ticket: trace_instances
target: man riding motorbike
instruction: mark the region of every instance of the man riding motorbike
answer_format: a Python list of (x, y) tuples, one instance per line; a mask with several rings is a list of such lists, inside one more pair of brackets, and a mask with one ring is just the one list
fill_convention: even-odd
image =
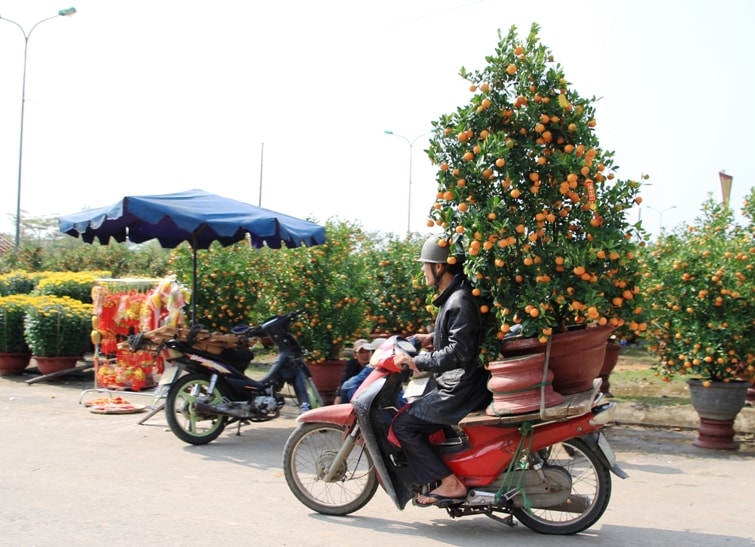
[(426, 350), (413, 358), (406, 353), (396, 354), (395, 361), (397, 365), (406, 365), (414, 372), (424, 371), (432, 374), (436, 386), (413, 403), (394, 420), (392, 429), (402, 448), (418, 484), (423, 485), (422, 493), (413, 501), (417, 506), (430, 506), (467, 496), (467, 489), (463, 482), (451, 472), (428, 438), (445, 425), (454, 425), (470, 412), (484, 408), (490, 402), (490, 394), (487, 388), (488, 373), (478, 363), (481, 339), (482, 323), (478, 304), (472, 294), (470, 285), (463, 272), (463, 255), (452, 255), (449, 251), (450, 242), (434, 234), (424, 243), (419, 260), (426, 283), (441, 293), (433, 302), (439, 309), (433, 334), (419, 334), (413, 335)]

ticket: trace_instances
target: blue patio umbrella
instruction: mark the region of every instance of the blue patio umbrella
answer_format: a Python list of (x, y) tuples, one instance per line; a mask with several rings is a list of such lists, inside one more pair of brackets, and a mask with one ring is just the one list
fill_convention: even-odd
[(59, 217), (59, 228), (61, 232), (77, 237), (88, 243), (92, 243), (96, 240), (105, 245), (111, 241), (141, 243), (157, 238), (163, 248), (174, 248), (183, 242), (189, 242), (193, 251), (192, 299), (191, 317), (193, 325), (195, 319), (196, 303), (195, 293), (197, 282), (197, 249), (207, 249), (214, 241), (226, 246), (249, 238), (252, 247), (259, 248), (264, 245), (273, 248), (321, 245), (326, 239), (324, 227), (317, 224), (239, 201), (199, 190), (189, 190), (172, 194), (137, 196), (126, 196), (115, 204)]

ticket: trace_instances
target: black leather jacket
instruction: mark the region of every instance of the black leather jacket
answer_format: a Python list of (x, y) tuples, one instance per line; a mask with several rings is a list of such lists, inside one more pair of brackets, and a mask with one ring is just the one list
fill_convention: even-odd
[(418, 370), (432, 372), (437, 387), (413, 403), (408, 412), (414, 416), (435, 423), (453, 425), (470, 412), (484, 407), (491, 397), (487, 387), (488, 373), (478, 363), (482, 331), (482, 323), (477, 301), (471, 293), (471, 287), (463, 274), (457, 274), (447, 288), (433, 303), (439, 307), (433, 338), (433, 351), (420, 353), (415, 360)]

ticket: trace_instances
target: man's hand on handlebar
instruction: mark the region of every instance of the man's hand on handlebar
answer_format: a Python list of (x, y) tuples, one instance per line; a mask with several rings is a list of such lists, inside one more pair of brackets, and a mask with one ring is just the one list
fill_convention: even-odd
[(408, 354), (403, 352), (397, 352), (393, 357), (394, 364), (402, 368), (405, 364), (414, 374), (420, 371), (416, 366), (415, 359)]

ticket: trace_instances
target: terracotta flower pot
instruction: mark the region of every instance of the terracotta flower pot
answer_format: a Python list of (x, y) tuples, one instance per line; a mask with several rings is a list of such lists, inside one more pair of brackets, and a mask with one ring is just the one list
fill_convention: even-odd
[(314, 383), (320, 395), (324, 405), (330, 405), (334, 402), (346, 362), (343, 360), (327, 360), (317, 364), (307, 364)]
[(609, 378), (611, 373), (617, 364), (621, 348), (621, 344), (614, 342), (610, 342), (606, 345), (606, 349), (603, 364), (599, 373), (599, 375), (602, 381), (600, 391), (608, 397), (612, 397), (610, 390), (610, 383)]
[(506, 416), (533, 412), (540, 409), (542, 400), (544, 408), (562, 403), (564, 399), (562, 395), (554, 391), (551, 383), (554, 376), (552, 370), (548, 370), (545, 384), (543, 384), (545, 353), (540, 353), (512, 358), (488, 363), (487, 368), (491, 372), (491, 377), (488, 382), (488, 389), (492, 392), (493, 400), (486, 409), (486, 414), (490, 416)]
[(40, 374), (45, 375), (75, 367), (80, 357), (78, 356), (59, 356), (51, 357), (33, 356)]
[(688, 379), (687, 383), (690, 390), (690, 402), (700, 417), (700, 426), (698, 430), (698, 438), (693, 444), (698, 447), (731, 450), (739, 449), (739, 443), (734, 440), (735, 431), (733, 427), (736, 417), (744, 406), (748, 389), (750, 384), (743, 381), (721, 382), (714, 382), (706, 388), (699, 379)]
[[(558, 392), (564, 395), (582, 392), (593, 388), (593, 380), (598, 376), (603, 365), (608, 339), (614, 329), (610, 326), (596, 326), (553, 335), (548, 368), (554, 372), (553, 388)], [(541, 343), (534, 337), (524, 339), (515, 339), (504, 343), (501, 352), (504, 357), (512, 357), (535, 353), (546, 353), (546, 343)]]
[(0, 353), (0, 375), (4, 376), (9, 375), (21, 375), (23, 372), (29, 364), (31, 357), (31, 353)]

